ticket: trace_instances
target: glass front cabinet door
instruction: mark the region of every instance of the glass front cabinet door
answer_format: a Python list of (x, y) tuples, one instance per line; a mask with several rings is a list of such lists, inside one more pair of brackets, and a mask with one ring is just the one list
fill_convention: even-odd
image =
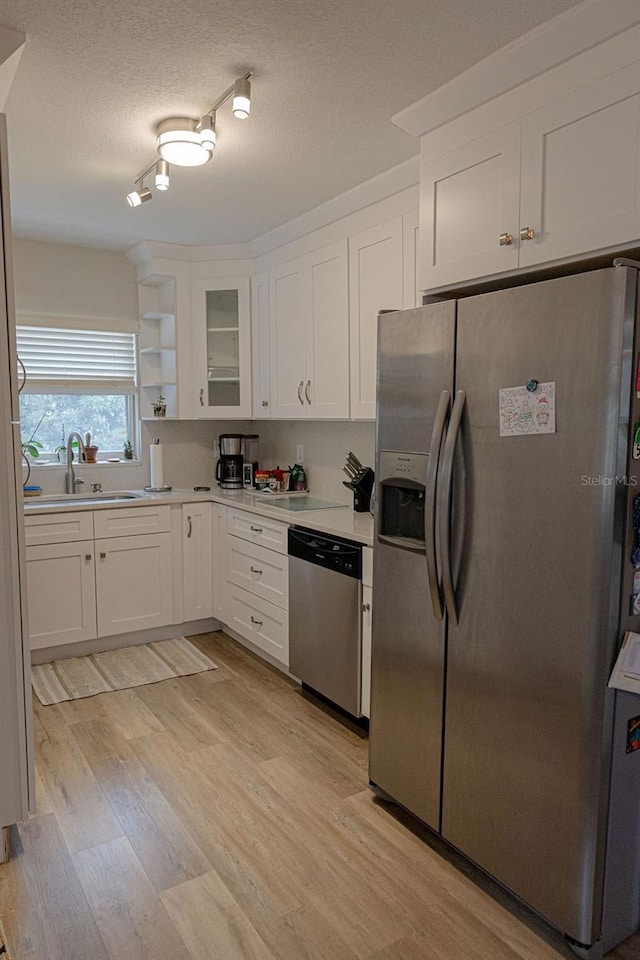
[(199, 279), (193, 280), (192, 301), (196, 416), (207, 418), (247, 418), (251, 415), (250, 285), (248, 278), (207, 280)]

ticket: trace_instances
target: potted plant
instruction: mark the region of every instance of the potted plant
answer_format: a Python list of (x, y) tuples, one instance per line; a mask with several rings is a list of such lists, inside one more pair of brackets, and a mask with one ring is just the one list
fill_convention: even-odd
[(160, 417), (158, 418), (166, 417), (166, 398), (160, 394), (152, 404), (153, 412), (154, 417)]
[(133, 448), (131, 440), (126, 440), (123, 446), (124, 460), (133, 460)]

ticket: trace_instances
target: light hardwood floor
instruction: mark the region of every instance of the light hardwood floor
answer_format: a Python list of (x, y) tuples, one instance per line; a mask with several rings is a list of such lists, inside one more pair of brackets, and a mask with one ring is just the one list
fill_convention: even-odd
[[(438, 855), (426, 830), (407, 828), (408, 818), (375, 801), (367, 786), (367, 739), (300, 694), (296, 686), (219, 632), (195, 640), (220, 666), (214, 671), (55, 706), (35, 706), (39, 814), (12, 832), (14, 858), (0, 869), (0, 914), (12, 960), (553, 960), (573, 956), (558, 937), (488, 884), (476, 885), (467, 874), (477, 875), (459, 861)], [(640, 939), (634, 938), (612, 955), (623, 960), (640, 959)]]

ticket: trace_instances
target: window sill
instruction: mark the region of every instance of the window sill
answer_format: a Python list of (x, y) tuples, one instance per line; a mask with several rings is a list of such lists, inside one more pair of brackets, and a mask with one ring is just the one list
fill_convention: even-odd
[[(93, 467), (98, 467), (102, 468), (109, 467), (139, 467), (143, 466), (143, 462), (139, 459), (127, 460), (103, 460), (99, 459), (94, 463), (90, 463), (83, 461), (79, 463), (74, 460), (73, 463), (74, 470)], [(30, 460), (31, 470), (43, 468), (52, 469), (58, 468), (66, 470), (67, 467), (66, 462), (39, 460)]]

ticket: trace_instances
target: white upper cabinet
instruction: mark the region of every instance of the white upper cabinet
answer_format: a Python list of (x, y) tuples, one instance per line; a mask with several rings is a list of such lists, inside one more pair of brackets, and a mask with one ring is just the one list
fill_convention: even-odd
[(304, 387), (304, 396), (308, 417), (322, 419), (345, 419), (349, 417), (349, 329), (348, 262), (347, 241), (341, 241), (306, 257), (310, 318), (307, 345), (306, 377)]
[(269, 299), (270, 319), (270, 347), (271, 413), (273, 418), (290, 419), (306, 416), (304, 396), (304, 385), (306, 373), (307, 335), (308, 316), (306, 302), (305, 268), (303, 260), (295, 260), (270, 270), (270, 295)]
[(401, 310), (404, 304), (403, 293), (403, 217), (399, 216), (366, 230), (349, 239), (349, 288), (351, 416), (355, 419), (375, 419), (377, 343), (377, 320), (380, 310)]
[(516, 121), (430, 161), (423, 157), (421, 172), (421, 219), (420, 228), (423, 289), (514, 269), (518, 266), (518, 246), (520, 174), (520, 121)]
[(522, 132), (521, 238), (519, 266), (527, 266), (637, 240), (640, 233), (640, 61), (607, 76), (525, 117)]
[[(565, 73), (574, 69), (573, 80), (564, 75), (565, 93), (559, 97), (555, 75), (541, 77), (508, 98), (503, 98), (423, 139), (421, 171), (420, 289), (432, 290), (553, 262), (575, 260), (597, 253), (636, 247), (640, 238), (640, 59), (619, 68), (610, 52), (604, 62), (594, 60), (592, 69), (602, 71), (591, 80), (584, 59), (579, 67), (565, 66)], [(504, 110), (513, 110), (516, 102), (521, 116), (490, 132), (482, 130), (483, 115), (496, 119)], [(466, 131), (470, 142), (459, 142)], [(525, 89), (530, 91), (531, 107)]]
[(347, 240), (344, 240), (272, 269), (269, 280), (271, 417), (285, 419), (318, 418), (340, 419), (349, 417), (349, 337)]
[(195, 409), (197, 417), (212, 418), (246, 418), (251, 416), (251, 330), (249, 280), (245, 278), (229, 279), (194, 279), (192, 286), (192, 314)]
[(251, 329), (253, 418), (262, 419), (271, 417), (270, 396), (269, 297), (269, 278), (268, 271), (264, 271), (251, 278)]

